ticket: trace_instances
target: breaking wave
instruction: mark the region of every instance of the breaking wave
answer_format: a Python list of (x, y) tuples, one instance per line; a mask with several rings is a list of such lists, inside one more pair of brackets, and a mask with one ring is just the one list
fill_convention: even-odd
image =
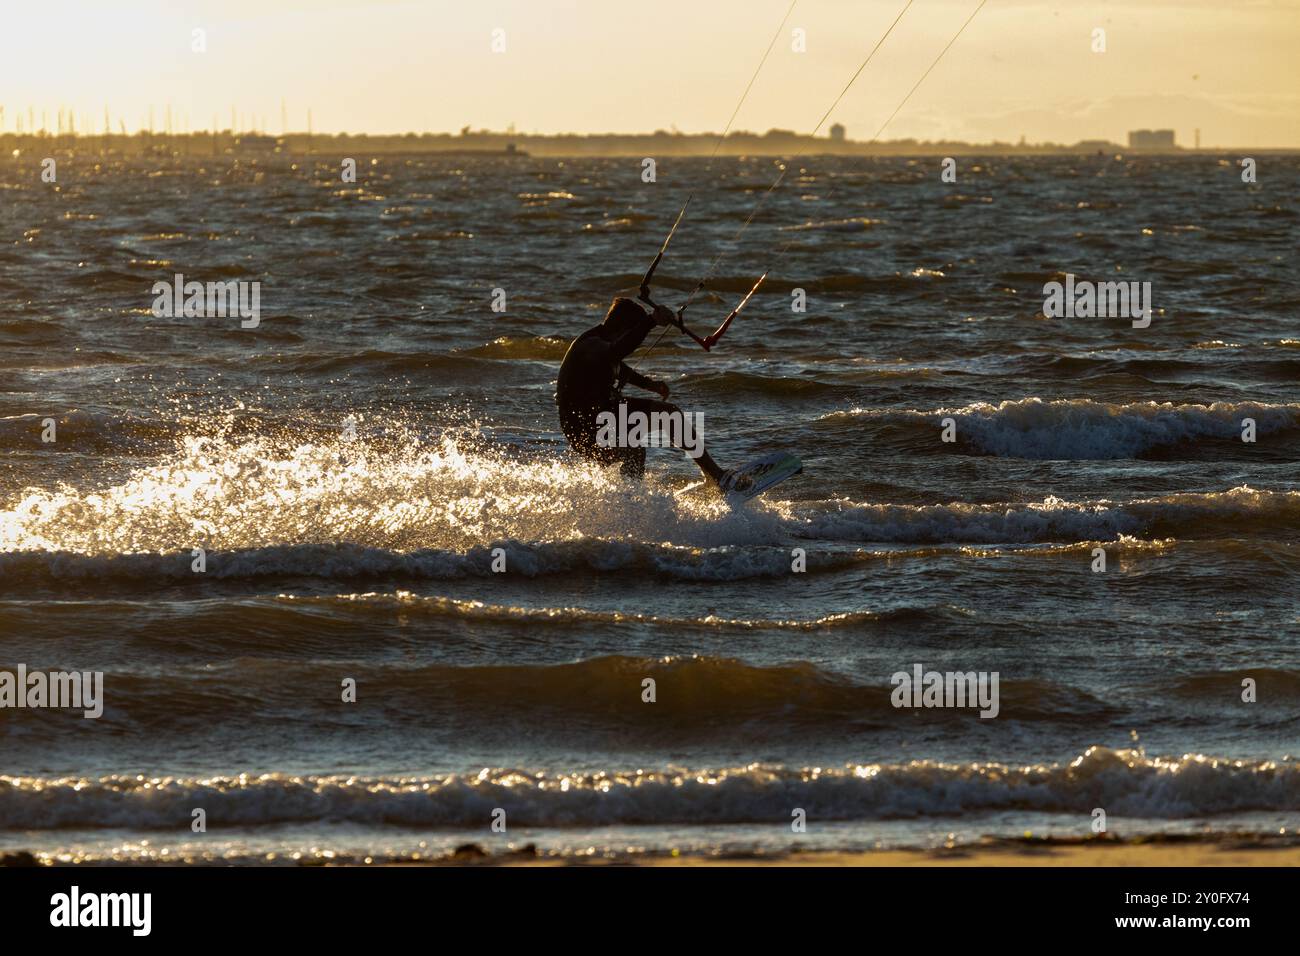
[(887, 427), (915, 430), (924, 427), (926, 444), (933, 446), (946, 418), (954, 419), (956, 442), (988, 455), (1039, 460), (1112, 459), (1139, 458), (1154, 451), (1206, 439), (1241, 442), (1244, 418), (1254, 419), (1257, 438), (1300, 429), (1300, 404), (1278, 404), (1217, 402), (1208, 405), (1147, 402), (1116, 404), (1077, 399), (1052, 401), (1032, 398), (996, 404), (978, 403), (959, 408), (942, 408), (931, 411), (856, 408), (827, 414), (823, 421), (875, 419)]
[(686, 580), (729, 580), (789, 574), (791, 546), (805, 546), (809, 572), (827, 572), (894, 553), (865, 553), (856, 545), (1040, 545), (1135, 539), (1295, 536), (1300, 530), (1300, 493), (1238, 487), (1226, 491), (1167, 495), (1123, 501), (1069, 501), (1051, 496), (1038, 502), (894, 504), (846, 500), (756, 501), (736, 511), (710, 496), (677, 496), (671, 483), (630, 481), (557, 455), (479, 440), (464, 443), (444, 436), (439, 442), (368, 446), (365, 441), (324, 441), (285, 447), (264, 439), (183, 439), (178, 452), (102, 488), (25, 489), (0, 509), (0, 576), (9, 582), (89, 579), (175, 581), (193, 577), (194, 549), (205, 549), (206, 580), (298, 576), (345, 579), (387, 575), (439, 579), (492, 574), (495, 557), (505, 555), (507, 573), (529, 576), (636, 569)]
[(1113, 815), (1163, 819), (1210, 816), (1232, 812), (1300, 810), (1300, 767), (1289, 761), (1241, 761), (1194, 754), (1171, 758), (1149, 757), (1137, 751), (1091, 747), (1068, 764), (950, 764), (926, 760), (825, 769), (790, 769), (760, 765), (678, 772), (535, 773), (508, 769), (487, 769), (472, 775), (387, 778), (274, 774), (187, 778), (120, 775), (91, 778), (0, 777), (0, 819), (9, 830), (86, 827), (185, 828), (195, 806), (205, 807), (209, 828), (323, 821), (419, 827), (481, 828), (499, 806), (516, 827), (788, 822), (791, 807), (803, 807), (810, 818), (825, 820), (881, 820), (1002, 810), (1088, 814), (1099, 805)]

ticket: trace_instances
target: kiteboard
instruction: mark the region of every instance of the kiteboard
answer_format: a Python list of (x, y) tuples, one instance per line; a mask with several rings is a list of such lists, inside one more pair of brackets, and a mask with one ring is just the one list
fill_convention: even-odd
[[(738, 504), (750, 500), (789, 478), (803, 472), (802, 461), (795, 455), (785, 452), (775, 452), (751, 461), (733, 470), (727, 475), (726, 487), (719, 490), (729, 503)], [(675, 492), (679, 497), (705, 487), (714, 488), (713, 482), (700, 480), (687, 485)]]

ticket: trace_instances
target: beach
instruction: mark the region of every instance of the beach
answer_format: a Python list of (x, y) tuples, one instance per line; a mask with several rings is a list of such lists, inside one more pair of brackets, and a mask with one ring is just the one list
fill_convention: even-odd
[(938, 851), (900, 850), (852, 853), (821, 852), (788, 854), (776, 857), (741, 856), (726, 858), (691, 856), (658, 856), (641, 858), (541, 860), (511, 858), (483, 861), (488, 865), (515, 866), (624, 865), (662, 867), (684, 866), (877, 867), (1189, 867), (1300, 866), (1300, 848), (1293, 846), (1275, 849), (1197, 844), (1116, 844), (1056, 845), (1040, 847), (977, 847)]

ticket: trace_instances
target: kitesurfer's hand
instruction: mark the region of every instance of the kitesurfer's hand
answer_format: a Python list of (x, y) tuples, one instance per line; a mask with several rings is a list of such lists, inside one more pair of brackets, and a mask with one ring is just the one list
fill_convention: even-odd
[(669, 388), (666, 383), (660, 382), (655, 382), (653, 385), (652, 390), (659, 395), (662, 400), (667, 400), (669, 396)]
[(663, 306), (655, 304), (652, 315), (657, 325), (665, 326), (670, 325), (678, 325), (678, 320), (676, 314), (671, 310)]

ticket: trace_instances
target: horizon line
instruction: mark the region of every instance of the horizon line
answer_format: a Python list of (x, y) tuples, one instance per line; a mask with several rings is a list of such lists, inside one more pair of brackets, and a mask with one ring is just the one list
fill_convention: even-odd
[(1237, 144), (1196, 146), (1175, 144), (1157, 147), (1130, 146), (1111, 139), (1086, 139), (1065, 143), (1048, 140), (1031, 141), (1023, 137), (1017, 142), (994, 139), (985, 141), (905, 138), (864, 140), (813, 135), (777, 128), (761, 133), (744, 130), (730, 131), (724, 135), (708, 132), (691, 133), (658, 129), (652, 132), (553, 133), (462, 129), (456, 132), (410, 131), (383, 133), (359, 132), (322, 132), (309, 129), (274, 133), (258, 128), (235, 130), (228, 128), (176, 131), (156, 130), (142, 127), (132, 131), (87, 132), (72, 130), (0, 131), (0, 138), (51, 140), (135, 140), (143, 138), (193, 139), (219, 137), (239, 139), (258, 137), (261, 142), (276, 141), (276, 145), (289, 145), (289, 139), (327, 140), (344, 139), (384, 140), (501, 141), (507, 145), (517, 141), (536, 141), (539, 146), (554, 141), (644, 140), (703, 141), (702, 146), (737, 140), (758, 140), (813, 143), (836, 147), (832, 152), (861, 152), (873, 149), (896, 149), (901, 146), (976, 148), (1000, 148), (1014, 151), (1051, 150), (1103, 150), (1110, 148), (1146, 153), (1190, 153), (1249, 149), (1257, 152), (1284, 153), (1300, 152), (1300, 146), (1263, 147)]

